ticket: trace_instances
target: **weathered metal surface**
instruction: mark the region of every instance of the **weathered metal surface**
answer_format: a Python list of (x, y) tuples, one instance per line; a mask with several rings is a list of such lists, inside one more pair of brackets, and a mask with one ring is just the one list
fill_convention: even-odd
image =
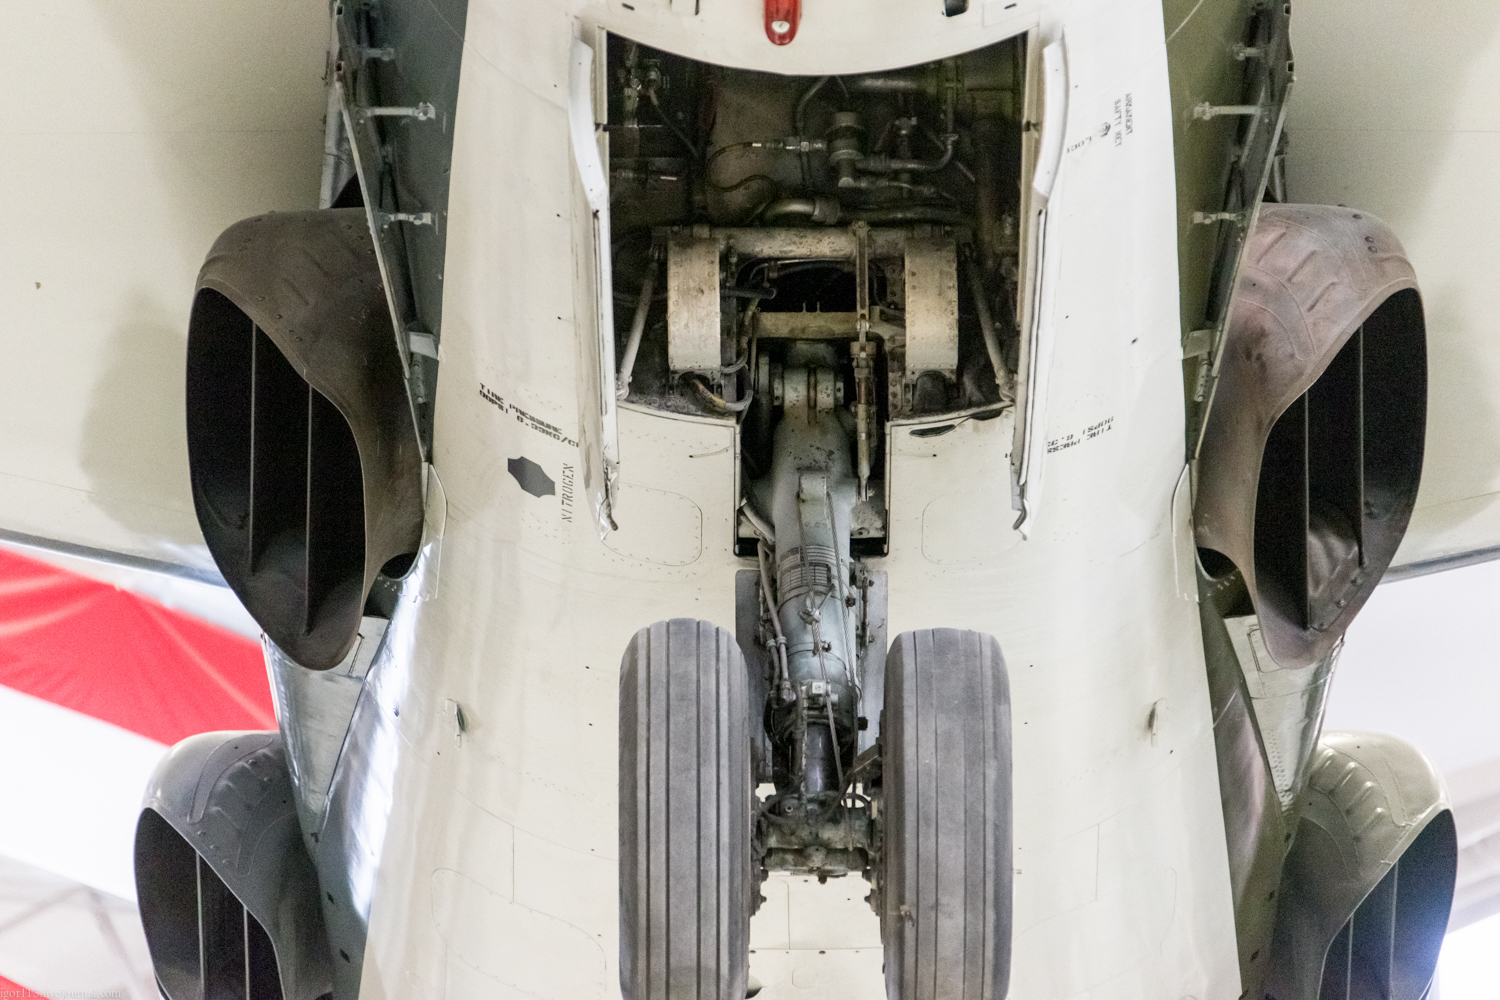
[(668, 245), (667, 282), (668, 304), (668, 348), (669, 366), (673, 372), (715, 370), (722, 366), (720, 316), (720, 244), (712, 238), (696, 238), (688, 234), (673, 234)]
[(1199, 602), (1212, 713), (1220, 798), (1223, 813), (1242, 987), (1253, 996), (1265, 965), (1264, 960), (1276, 916), (1276, 896), (1287, 846), (1286, 823), (1266, 759), (1247, 686), (1225, 624), (1214, 604), (1212, 590), (1206, 587)]
[[(854, 259), (857, 247), (857, 240), (851, 228), (806, 229), (765, 227), (761, 228), (715, 228), (711, 235), (725, 251), (731, 248), (743, 258), (795, 258)], [(904, 254), (907, 236), (905, 231), (897, 228), (871, 227), (869, 231), (869, 252), (871, 259), (895, 257)]]
[(1270, 653), (1283, 666), (1304, 666), (1327, 653), (1366, 600), (1395, 552), (1413, 507), (1420, 472), (1425, 414), (1425, 333), (1415, 276), (1400, 243), (1382, 221), (1355, 210), (1322, 206), (1266, 206), (1246, 253), (1220, 371), (1217, 396), (1205, 430), (1194, 505), (1198, 546), (1223, 554), (1243, 575)]
[(1369, 733), (1335, 733), (1325, 736), (1315, 756), (1300, 804), (1302, 817), (1280, 886), (1281, 899), (1263, 990), (1271, 1000), (1298, 1000), (1305, 997), (1380, 997), (1395, 1000), (1419, 1000), (1427, 994), (1446, 929), (1453, 891), (1457, 849), (1451, 813), (1440, 776), (1418, 750), (1393, 736)]
[(326, 671), (308, 670), (284, 654), (274, 643), (264, 642), (264, 654), (278, 710), (278, 719), (305, 841), (310, 852), (315, 850), (325, 801), (360, 693), (388, 622), (384, 617), (364, 617), (357, 644), (337, 667)]
[[(1220, 346), (1246, 236), (1252, 228), (1273, 166), (1293, 77), (1288, 5), (1247, 0), (1210, 0), (1200, 3), (1167, 0), (1163, 3), (1171, 84), (1178, 211), (1178, 249), (1182, 333), (1185, 340), (1198, 330), (1211, 330), (1215, 349), (1184, 368), (1188, 408), (1187, 447), (1190, 455), (1196, 453), (1206, 413), (1213, 400), (1214, 360)], [(1203, 108), (1259, 108), (1250, 115), (1202, 113)]]
[(952, 378), (958, 367), (958, 290), (956, 246), (952, 238), (932, 237), (914, 237), (907, 240), (905, 256), (906, 318), (906, 377), (909, 382), (926, 371), (938, 371)]

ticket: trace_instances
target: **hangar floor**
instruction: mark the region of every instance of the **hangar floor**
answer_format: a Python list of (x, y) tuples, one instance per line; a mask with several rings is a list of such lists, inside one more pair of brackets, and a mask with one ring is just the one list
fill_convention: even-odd
[(0, 858), (0, 987), (8, 997), (16, 995), (5, 980), (46, 997), (109, 997), (148, 1000), (157, 996), (145, 940), (134, 903), (8, 858)]

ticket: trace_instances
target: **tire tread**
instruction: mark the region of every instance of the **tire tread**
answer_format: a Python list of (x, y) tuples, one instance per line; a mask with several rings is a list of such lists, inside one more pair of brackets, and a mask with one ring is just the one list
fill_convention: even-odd
[(626, 1000), (742, 1000), (748, 971), (751, 773), (747, 676), (744, 661), (732, 634), (709, 623), (687, 618), (654, 623), (636, 634), (623, 657), (620, 681), (620, 864), (621, 990)]
[(885, 856), (881, 914), (889, 1000), (1003, 1000), (1008, 990), (1012, 900), (1010, 715), (1008, 679), (998, 643), (983, 633), (948, 629), (902, 633), (893, 645), (887, 661), (884, 746)]

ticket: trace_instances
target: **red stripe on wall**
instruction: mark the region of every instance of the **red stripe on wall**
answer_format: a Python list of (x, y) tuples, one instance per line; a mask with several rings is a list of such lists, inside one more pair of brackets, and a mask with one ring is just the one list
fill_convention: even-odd
[(111, 723), (169, 745), (199, 732), (227, 729), (274, 729), (276, 725), (262, 653), (255, 642), (146, 598), (0, 548), (0, 684)]
[(0, 998), (7, 1000), (14, 998), (23, 998), (23, 1000), (48, 1000), (44, 996), (15, 983), (4, 976), (0, 976)]

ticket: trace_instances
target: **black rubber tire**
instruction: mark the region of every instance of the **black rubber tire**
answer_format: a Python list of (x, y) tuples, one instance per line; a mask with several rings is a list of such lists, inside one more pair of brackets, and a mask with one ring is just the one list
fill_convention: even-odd
[(621, 671), (619, 745), (621, 988), (625, 1000), (745, 1000), (752, 892), (750, 715), (745, 662), (732, 634), (705, 621), (678, 619), (654, 624), (636, 634), (624, 657)]
[(1007, 995), (1011, 952), (1012, 888), (1011, 722), (1008, 677), (999, 645), (993, 637), (973, 631), (938, 629), (901, 633), (890, 651), (886, 666), (884, 727), (882, 731), (884, 839), (880, 908), (888, 1000), (1002, 1000)]

